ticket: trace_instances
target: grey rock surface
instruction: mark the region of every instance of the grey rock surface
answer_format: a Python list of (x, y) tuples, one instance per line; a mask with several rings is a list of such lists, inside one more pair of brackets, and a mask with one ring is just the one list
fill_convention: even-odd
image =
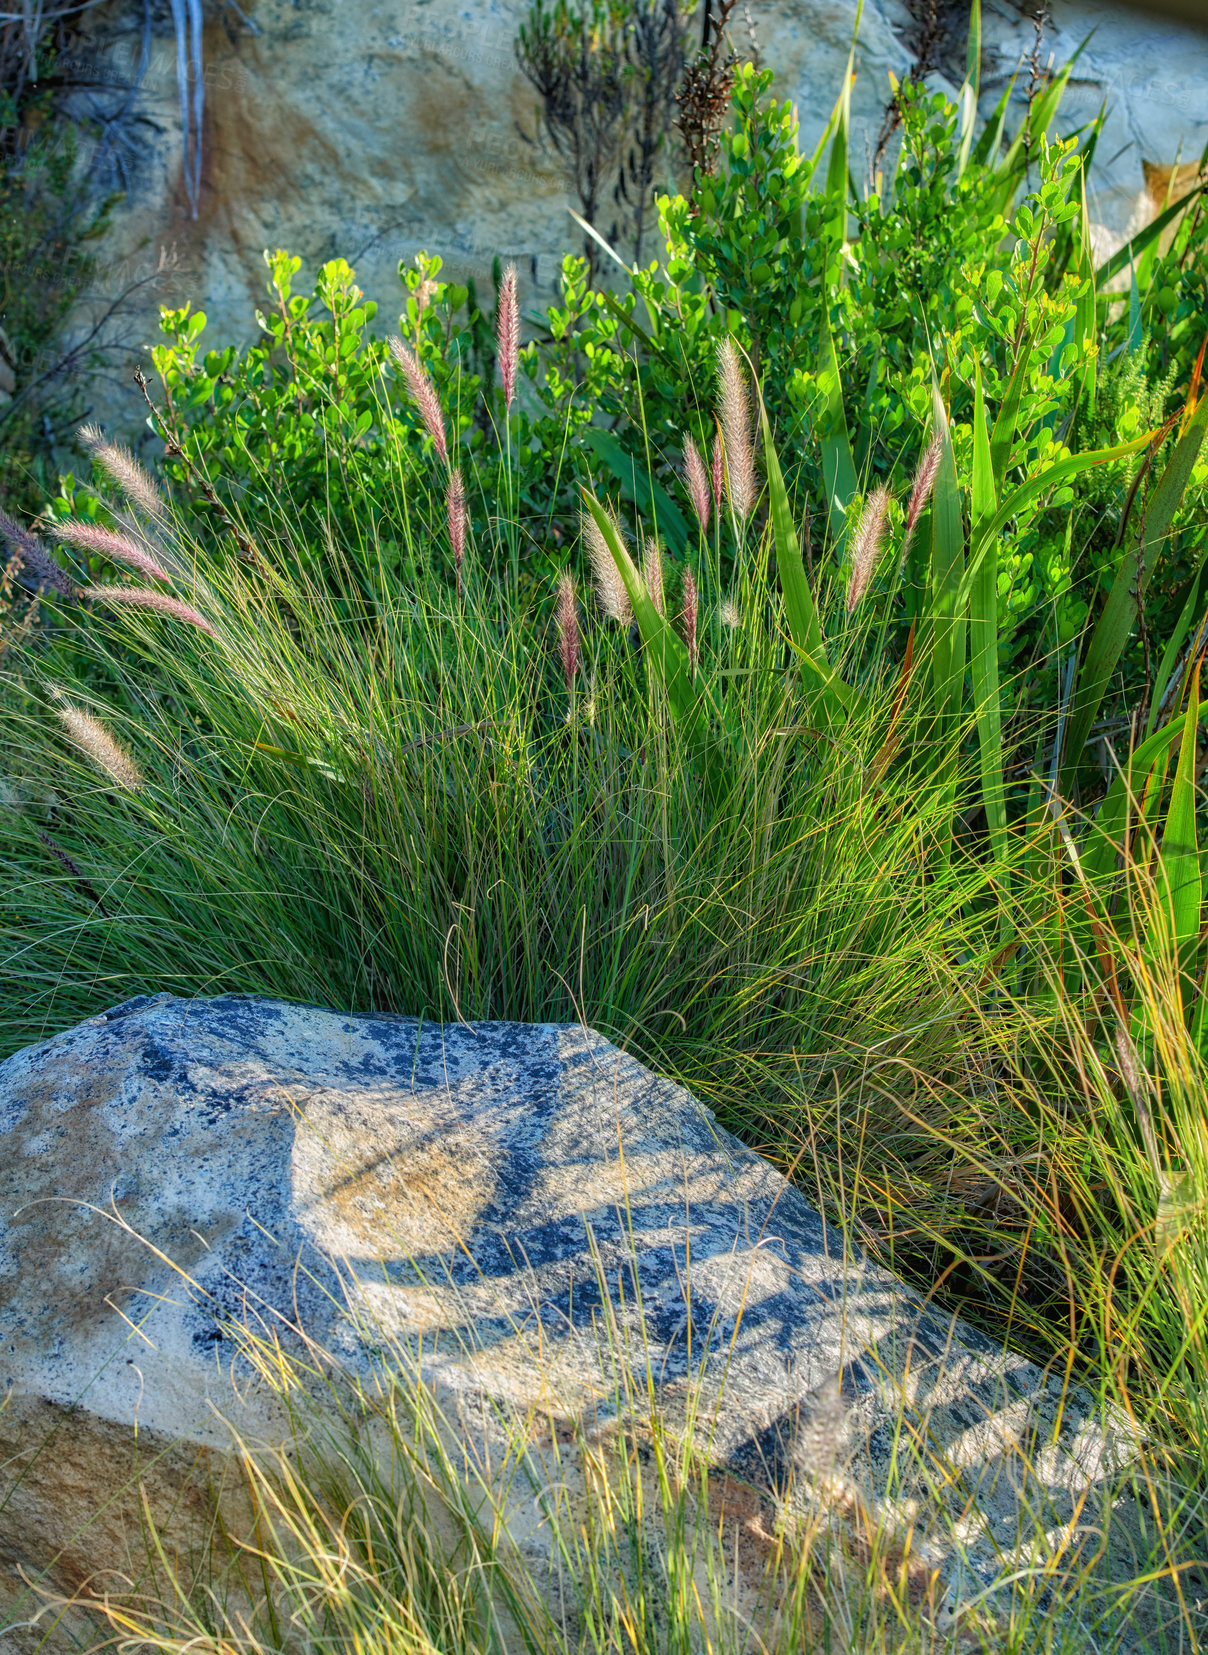
[[(501, 1024), (442, 1027), (405, 1018), (357, 1017), (241, 996), (192, 1001), (161, 995), (129, 1001), (0, 1065), (0, 1378), (9, 1394), (0, 1440), (0, 1565), (35, 1572), (60, 1554), (68, 1578), (84, 1578), (102, 1562), (66, 1517), (105, 1495), (105, 1467), (133, 1428), (177, 1457), (222, 1453), (233, 1407), (246, 1435), (280, 1430), (273, 1401), (241, 1371), (231, 1327), (243, 1320), (289, 1342), (298, 1327), (352, 1372), (367, 1370), (384, 1349), (412, 1351), (433, 1389), (469, 1422), (484, 1403), (558, 1422), (608, 1419), (618, 1411), (618, 1367), (644, 1392), (648, 1375), (669, 1418), (709, 1419), (713, 1463), (776, 1510), (831, 1509), (900, 1528), (951, 1604), (1004, 1578), (1046, 1591), (1110, 1518), (1134, 1441), (1098, 1413), (1091, 1397), (939, 1312), (845, 1243), (771, 1165), (729, 1136), (693, 1098), (585, 1028)], [(54, 1435), (63, 1464), (33, 1452)]]

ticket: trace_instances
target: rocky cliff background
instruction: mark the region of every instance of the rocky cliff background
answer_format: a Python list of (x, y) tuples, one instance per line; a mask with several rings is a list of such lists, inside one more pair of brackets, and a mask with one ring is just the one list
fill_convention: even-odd
[[(552, 296), (562, 255), (582, 242), (566, 210), (570, 199), (564, 169), (541, 139), (535, 93), (518, 68), (513, 48), (526, 0), (206, 0), (195, 4), (205, 109), (187, 140), (182, 129), (173, 10), (166, 0), (113, 0), (88, 11), (75, 50), (80, 110), (98, 117), (106, 186), (121, 192), (77, 327), (134, 284), (107, 336), (118, 344), (94, 411), (128, 428), (140, 416), (128, 373), (155, 339), (159, 305), (190, 302), (207, 313), (214, 343), (247, 338), (264, 291), (263, 249), (283, 247), (301, 256), (305, 275), (330, 256), (346, 256), (388, 326), (398, 309), (398, 264), (421, 249), (440, 254), (453, 279), (487, 278), (496, 254), (518, 261), (527, 303)], [(1092, 0), (1055, 0), (1040, 36), (1025, 0), (988, 0), (984, 11), (983, 114), (1018, 71), (1014, 97), (1022, 104), (1033, 72), (1079, 55), (1062, 114), (1089, 123), (1105, 100), (1110, 111), (1097, 149), (1091, 213), (1105, 250), (1150, 216), (1173, 163), (1197, 163), (1208, 139), (1208, 32)], [(853, 167), (870, 171), (890, 94), (889, 72), (904, 76), (923, 53), (935, 82), (954, 90), (963, 66), (966, 7), (923, 0), (867, 0), (861, 22), (853, 103)], [(820, 134), (840, 86), (855, 22), (855, 0), (750, 0), (736, 11), (735, 45), (775, 68), (779, 89), (797, 103), (805, 146)]]

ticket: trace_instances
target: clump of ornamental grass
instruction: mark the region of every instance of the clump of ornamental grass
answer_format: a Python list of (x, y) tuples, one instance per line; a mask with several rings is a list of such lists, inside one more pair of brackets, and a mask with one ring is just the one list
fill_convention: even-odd
[[(140, 789), (82, 788), (36, 651), (8, 658), (0, 686), (0, 773), (55, 791), (54, 842), (105, 899), (103, 913), (17, 811), (0, 811), (0, 1006), (9, 1050), (139, 992), (252, 992), (359, 1009), (478, 1019), (587, 1021), (693, 1091), (732, 1127), (801, 1177), (827, 1215), (916, 1281), (1038, 1353), (1093, 1366), (1071, 1329), (1088, 1306), (1118, 1304), (1120, 1240), (1154, 1213), (1136, 1199), (1094, 1243), (1071, 1245), (1068, 1195), (1093, 1195), (1079, 1166), (1120, 1167), (1095, 1108), (1066, 1112), (1078, 1131), (1060, 1138), (1061, 1108), (1030, 1102), (1026, 1010), (983, 986), (1003, 946), (999, 872), (951, 843), (951, 788), (967, 786), (962, 760), (912, 761), (916, 713), (895, 669), (871, 674), (837, 741), (813, 681), (787, 667), (780, 632), (753, 623), (780, 602), (769, 560), (754, 557), (743, 594), (742, 673), (698, 619), (696, 580), (685, 566), (679, 622), (696, 683), (726, 671), (723, 712), (732, 730), (722, 788), (707, 792), (690, 728), (668, 716), (648, 654), (560, 591), (557, 639), (548, 632), (548, 595), (466, 581), (459, 606), (438, 558), (422, 559), (411, 602), (396, 602), (370, 525), (354, 577), (334, 536), (321, 581), (286, 542), (265, 569), (229, 561), (211, 567), (196, 594), (213, 629), (165, 626), (137, 605), (94, 604), (79, 629), (79, 678), (55, 676), (71, 702), (112, 723), (88, 685), (102, 685), (123, 728), (139, 728)], [(583, 533), (606, 615), (625, 620), (613, 558), (590, 518)], [(1172, 1419), (1188, 1384), (1169, 1345), (1145, 1377)], [(172, 538), (189, 566), (205, 557), (181, 519)], [(365, 594), (361, 609), (331, 599), (331, 580)], [(1010, 863), (1010, 889), (1026, 891), (1026, 866)]]

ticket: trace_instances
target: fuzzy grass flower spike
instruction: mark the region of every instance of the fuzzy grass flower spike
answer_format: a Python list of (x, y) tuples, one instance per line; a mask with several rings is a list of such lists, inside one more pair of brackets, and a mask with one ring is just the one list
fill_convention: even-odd
[(565, 571), (559, 576), (557, 584), (558, 600), (557, 613), (559, 654), (568, 696), (573, 694), (574, 682), (580, 666), (581, 648), (575, 587), (573, 576)]
[(943, 451), (943, 438), (937, 434), (920, 457), (913, 481), (906, 514), (905, 533), (903, 552), (908, 549), (916, 526), (933, 489), (938, 473)]
[(62, 692), (57, 690), (52, 694), (56, 704), (56, 714), (68, 738), (74, 747), (108, 777), (115, 786), (126, 792), (137, 792), (144, 784), (142, 775), (136, 763), (99, 720), (67, 701)]
[[(603, 534), (590, 512), (584, 512), (582, 518), (582, 532), (591, 564), (600, 603), (606, 614), (623, 626), (628, 626), (634, 618), (628, 590)], [(613, 517), (613, 525), (619, 537), (621, 530)]]
[(846, 599), (846, 612), (850, 616), (865, 594), (879, 561), (887, 528), (889, 506), (891, 497), (889, 491), (883, 484), (878, 484), (868, 497), (852, 545), (851, 566)]
[(498, 358), (506, 411), (510, 413), (514, 395), (520, 343), (520, 324), (518, 304), (517, 273), (515, 264), (509, 264), (504, 274), (499, 291), (496, 333)]
[(688, 494), (702, 534), (707, 534), (711, 507), (710, 484), (702, 457), (691, 436), (685, 436), (683, 448), (685, 482)]
[(410, 395), (433, 442), (441, 463), (447, 466), (449, 457), (443, 415), (435, 386), (418, 358), (400, 338), (392, 335), (388, 341), (388, 348), (406, 379)]
[(123, 564), (144, 578), (167, 583), (171, 577), (152, 555), (133, 541), (128, 535), (108, 530), (99, 525), (72, 520), (51, 525), (51, 532), (55, 538), (81, 549)]
[(148, 474), (128, 450), (110, 442), (99, 428), (86, 424), (78, 432), (79, 439), (91, 452), (96, 460), (126, 497), (149, 517), (157, 520), (163, 517), (166, 509), (163, 497)]
[(727, 492), (732, 510), (740, 520), (745, 520), (754, 508), (756, 496), (756, 478), (750, 398), (737, 347), (728, 335), (720, 344), (718, 362), (718, 408)]
[(95, 601), (157, 612), (198, 629), (213, 637), (217, 636), (215, 628), (195, 607), (157, 590), (120, 585), (95, 585), (83, 589), (81, 596)]

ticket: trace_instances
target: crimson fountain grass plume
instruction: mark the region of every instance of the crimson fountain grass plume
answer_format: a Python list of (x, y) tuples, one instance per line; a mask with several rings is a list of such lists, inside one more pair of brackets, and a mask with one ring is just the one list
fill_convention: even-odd
[(936, 434), (920, 458), (913, 481), (906, 514), (903, 554), (909, 547), (914, 530), (935, 484), (943, 452), (943, 438)]
[(750, 400), (736, 345), (728, 335), (720, 344), (718, 366), (718, 405), (728, 498), (735, 515), (742, 521), (748, 517), (755, 504), (755, 467)]
[(13, 547), (20, 565), (24, 567), (38, 588), (47, 588), (69, 600), (76, 597), (78, 590), (68, 574), (36, 537), (0, 509), (0, 533)]
[(417, 358), (403, 341), (395, 335), (388, 338), (388, 347), (407, 380), (410, 395), (432, 440), (442, 464), (448, 465), (448, 451), (442, 411), (436, 390), (430, 377)]
[[(584, 512), (582, 519), (582, 530), (593, 572), (598, 596), (605, 613), (622, 625), (629, 625), (633, 618), (633, 612), (627, 588), (602, 532), (590, 512)], [(621, 530), (613, 517), (613, 525), (619, 537)]]
[(865, 594), (880, 557), (888, 521), (888, 510), (891, 497), (889, 491), (883, 484), (878, 484), (867, 498), (853, 543), (846, 607), (849, 616)]
[(68, 738), (78, 750), (108, 776), (119, 789), (131, 792), (138, 791), (143, 785), (143, 778), (137, 765), (105, 727), (91, 715), (67, 701), (60, 690), (54, 695), (57, 702), (56, 712)]
[(168, 582), (171, 577), (150, 555), (127, 536), (104, 528), (99, 525), (72, 520), (51, 525), (51, 532), (57, 539), (123, 564), (147, 579)]
[(128, 606), (161, 613), (186, 624), (196, 627), (211, 636), (217, 636), (213, 625), (194, 607), (157, 590), (120, 585), (94, 585), (84, 589), (81, 596), (95, 601)]
[(663, 554), (657, 540), (647, 537), (644, 545), (643, 574), (646, 586), (654, 608), (660, 616), (664, 614), (664, 587)]
[(697, 587), (691, 567), (686, 567), (682, 584), (682, 602), (681, 617), (683, 622), (685, 639), (691, 673), (694, 678), (698, 656), (698, 629), (699, 599)]
[(166, 508), (162, 497), (149, 475), (128, 450), (107, 440), (98, 427), (86, 425), (77, 433), (80, 439), (127, 498), (153, 519), (159, 520), (164, 517)]
[(710, 512), (710, 487), (703, 460), (691, 436), (685, 436), (683, 446), (685, 482), (688, 494), (702, 534), (707, 534)]
[(568, 696), (573, 695), (574, 681), (580, 666), (581, 648), (575, 587), (572, 575), (565, 571), (557, 578), (558, 606), (557, 611), (559, 654)]
[(504, 273), (499, 293), (497, 316), (497, 350), (506, 411), (510, 412), (514, 394), (519, 351), (520, 333), (516, 266), (510, 263)]
[(720, 516), (724, 485), (725, 466), (720, 424), (718, 424), (715, 433), (711, 462), (711, 479), (713, 503), (716, 511)]
[(462, 567), (466, 544), (468, 518), (462, 474), (460, 468), (454, 468), (450, 475), (446, 498), (448, 530), (455, 562), (457, 598), (460, 602), (462, 594)]

